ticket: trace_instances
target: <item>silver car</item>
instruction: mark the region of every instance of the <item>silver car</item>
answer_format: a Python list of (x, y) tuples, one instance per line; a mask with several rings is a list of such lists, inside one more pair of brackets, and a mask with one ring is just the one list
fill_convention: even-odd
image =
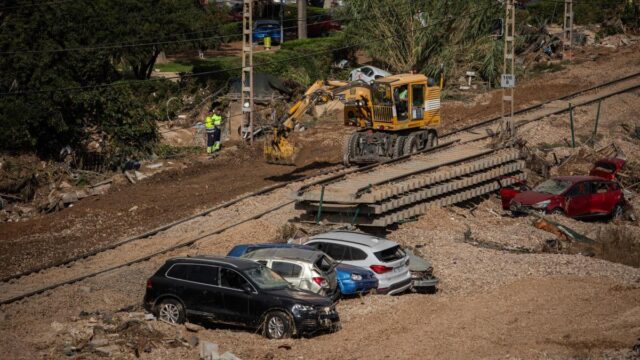
[(314, 236), (304, 244), (317, 248), (339, 262), (372, 270), (376, 275), (379, 281), (377, 292), (387, 294), (398, 294), (410, 288), (412, 284), (409, 268), (409, 257), (397, 243), (385, 239), (362, 233), (346, 231), (334, 231)]
[(281, 276), (295, 287), (306, 290), (335, 299), (337, 299), (340, 295), (338, 288), (337, 276), (335, 268), (337, 264), (334, 260), (321, 251), (293, 248), (268, 248), (253, 251), (241, 256), (260, 263), (268, 267)]
[(386, 77), (392, 75), (392, 74), (382, 69), (372, 66), (365, 66), (352, 70), (348, 79), (350, 81), (355, 81), (359, 80), (364, 82), (370, 84), (375, 80), (379, 78)]

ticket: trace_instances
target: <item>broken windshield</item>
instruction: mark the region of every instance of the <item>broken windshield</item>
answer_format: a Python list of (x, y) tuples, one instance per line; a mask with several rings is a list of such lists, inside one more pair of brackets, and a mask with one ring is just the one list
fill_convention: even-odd
[(558, 195), (562, 193), (570, 187), (572, 183), (568, 181), (561, 180), (555, 179), (549, 179), (540, 184), (536, 186), (533, 190), (537, 192)]
[(255, 268), (247, 270), (246, 275), (250, 277), (260, 288), (265, 289), (283, 288), (289, 286), (289, 283), (285, 280), (279, 275), (272, 270), (265, 266), (260, 266)]
[(380, 83), (373, 83), (373, 101), (374, 105), (379, 105), (392, 106), (393, 104), (391, 96), (391, 89), (389, 85)]

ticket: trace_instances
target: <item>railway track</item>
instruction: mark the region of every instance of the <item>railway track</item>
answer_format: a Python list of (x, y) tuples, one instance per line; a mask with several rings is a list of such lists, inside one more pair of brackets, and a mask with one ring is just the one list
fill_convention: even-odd
[[(341, 166), (304, 178), (274, 185), (243, 196), (199, 213), (88, 253), (46, 266), (35, 268), (0, 280), (0, 306), (14, 302), (92, 277), (142, 262), (178, 249), (190, 246), (201, 240), (216, 235), (294, 204), (307, 212), (303, 217), (315, 220), (321, 201), (324, 210), (320, 214), (320, 220), (332, 223), (353, 223), (364, 226), (385, 226), (403, 221), (425, 213), (430, 207), (449, 205), (491, 192), (524, 176), (522, 172), (524, 165), (517, 150), (508, 148), (489, 149), (476, 142), (492, 137), (496, 132), (494, 128), (500, 118), (494, 118), (445, 134), (441, 137), (442, 145), (417, 154), (359, 168), (345, 168)], [(569, 110), (562, 101), (571, 100), (573, 106), (579, 106), (640, 87), (640, 72), (578, 92), (554, 101), (524, 109), (518, 112), (517, 125), (520, 126), (552, 114)], [(252, 212), (241, 220), (237, 220), (237, 208), (258, 197), (264, 197), (261, 207), (252, 203)], [(179, 227), (188, 228), (186, 240), (175, 242), (168, 231)], [(216, 222), (213, 230), (205, 233), (198, 231), (198, 225), (205, 220), (210, 227), (213, 218)], [(282, 201), (292, 191), (298, 195), (295, 200)], [(495, 179), (504, 177), (500, 183)], [(325, 194), (320, 194), (324, 186)]]
[[(494, 118), (442, 135), (441, 139), (447, 146), (397, 162), (387, 163), (379, 168), (363, 171), (337, 179), (331, 184), (307, 189), (297, 195), (296, 208), (307, 211), (300, 217), (301, 221), (328, 224), (349, 224), (371, 227), (384, 227), (405, 221), (426, 213), (430, 207), (459, 203), (497, 190), (501, 187), (525, 179), (524, 171), (525, 165), (519, 152), (515, 149), (493, 149), (486, 141), (499, 133), (500, 118)], [(516, 128), (552, 115), (568, 111), (573, 107), (584, 106), (615, 95), (640, 88), (640, 72), (625, 77), (589, 88), (555, 100), (521, 110), (514, 116), (513, 121)]]

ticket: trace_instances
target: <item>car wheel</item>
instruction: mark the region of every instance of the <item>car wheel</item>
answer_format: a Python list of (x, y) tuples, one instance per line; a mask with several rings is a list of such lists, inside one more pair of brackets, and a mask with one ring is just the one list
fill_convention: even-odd
[(554, 215), (564, 215), (564, 211), (560, 208), (556, 208), (552, 210), (549, 213), (549, 214)]
[(264, 324), (264, 334), (267, 338), (272, 339), (283, 339), (291, 337), (292, 327), (291, 322), (291, 318), (285, 313), (281, 311), (273, 311), (266, 316)]
[(183, 305), (178, 301), (174, 299), (165, 299), (158, 305), (157, 310), (157, 317), (160, 319), (173, 324), (180, 324), (185, 322), (186, 318), (186, 314)]
[(612, 219), (621, 219), (624, 211), (623, 212), (623, 207), (619, 204), (617, 205), (616, 205), (612, 211), (611, 215)]

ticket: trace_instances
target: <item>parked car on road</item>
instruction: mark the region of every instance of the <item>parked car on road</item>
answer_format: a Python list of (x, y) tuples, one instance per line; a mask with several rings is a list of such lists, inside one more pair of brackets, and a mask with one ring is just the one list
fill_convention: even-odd
[[(336, 269), (338, 285), (341, 295), (348, 295), (363, 294), (378, 287), (378, 281), (374, 273), (369, 270), (355, 266), (344, 264), (337, 264)], [(316, 248), (309, 246), (297, 244), (281, 243), (264, 243), (260, 244), (242, 244), (234, 246), (227, 255), (233, 257), (240, 257), (247, 253), (260, 249), (273, 248), (294, 248), (312, 250), (316, 250)]]
[(383, 77), (391, 76), (391, 73), (379, 68), (372, 66), (366, 66), (358, 68), (351, 71), (347, 81), (355, 81), (360, 80), (368, 84), (372, 83), (376, 79)]
[(340, 294), (337, 282), (336, 265), (335, 261), (321, 251), (296, 248), (269, 248), (265, 249), (260, 249), (244, 254), (243, 258), (252, 260), (260, 263), (268, 267), (281, 276), (295, 287), (329, 297), (335, 300), (340, 296)]
[(267, 338), (280, 339), (296, 335), (308, 334), (323, 330), (335, 331), (340, 328), (340, 319), (330, 299), (311, 292), (291, 287), (287, 281), (264, 265), (245, 259), (207, 256), (171, 258), (147, 281), (144, 303), (145, 309), (155, 314), (158, 318), (171, 323), (183, 323), (189, 318), (198, 317), (218, 323), (235, 324), (261, 330)]
[(265, 37), (270, 37), (273, 45), (281, 43), (281, 30), (280, 23), (275, 20), (257, 20), (254, 22), (254, 26), (252, 34), (252, 40), (254, 43), (263, 44)]
[(515, 213), (530, 211), (536, 211), (548, 214), (562, 214), (574, 218), (585, 218), (609, 216), (613, 218), (618, 218), (622, 216), (625, 199), (621, 188), (617, 182), (594, 176), (560, 176), (546, 180), (532, 189), (518, 194), (510, 201), (510, 210)]
[(411, 278), (409, 270), (409, 257), (397, 243), (370, 235), (362, 233), (346, 231), (333, 231), (311, 237), (305, 244), (317, 248), (341, 263), (367, 268), (374, 272), (379, 281), (377, 293), (396, 294), (403, 292), (411, 287)]
[(330, 15), (326, 14), (319, 14), (308, 18), (307, 33), (309, 37), (323, 37), (327, 36), (332, 32), (341, 30), (341, 26), (338, 22), (334, 21)]

